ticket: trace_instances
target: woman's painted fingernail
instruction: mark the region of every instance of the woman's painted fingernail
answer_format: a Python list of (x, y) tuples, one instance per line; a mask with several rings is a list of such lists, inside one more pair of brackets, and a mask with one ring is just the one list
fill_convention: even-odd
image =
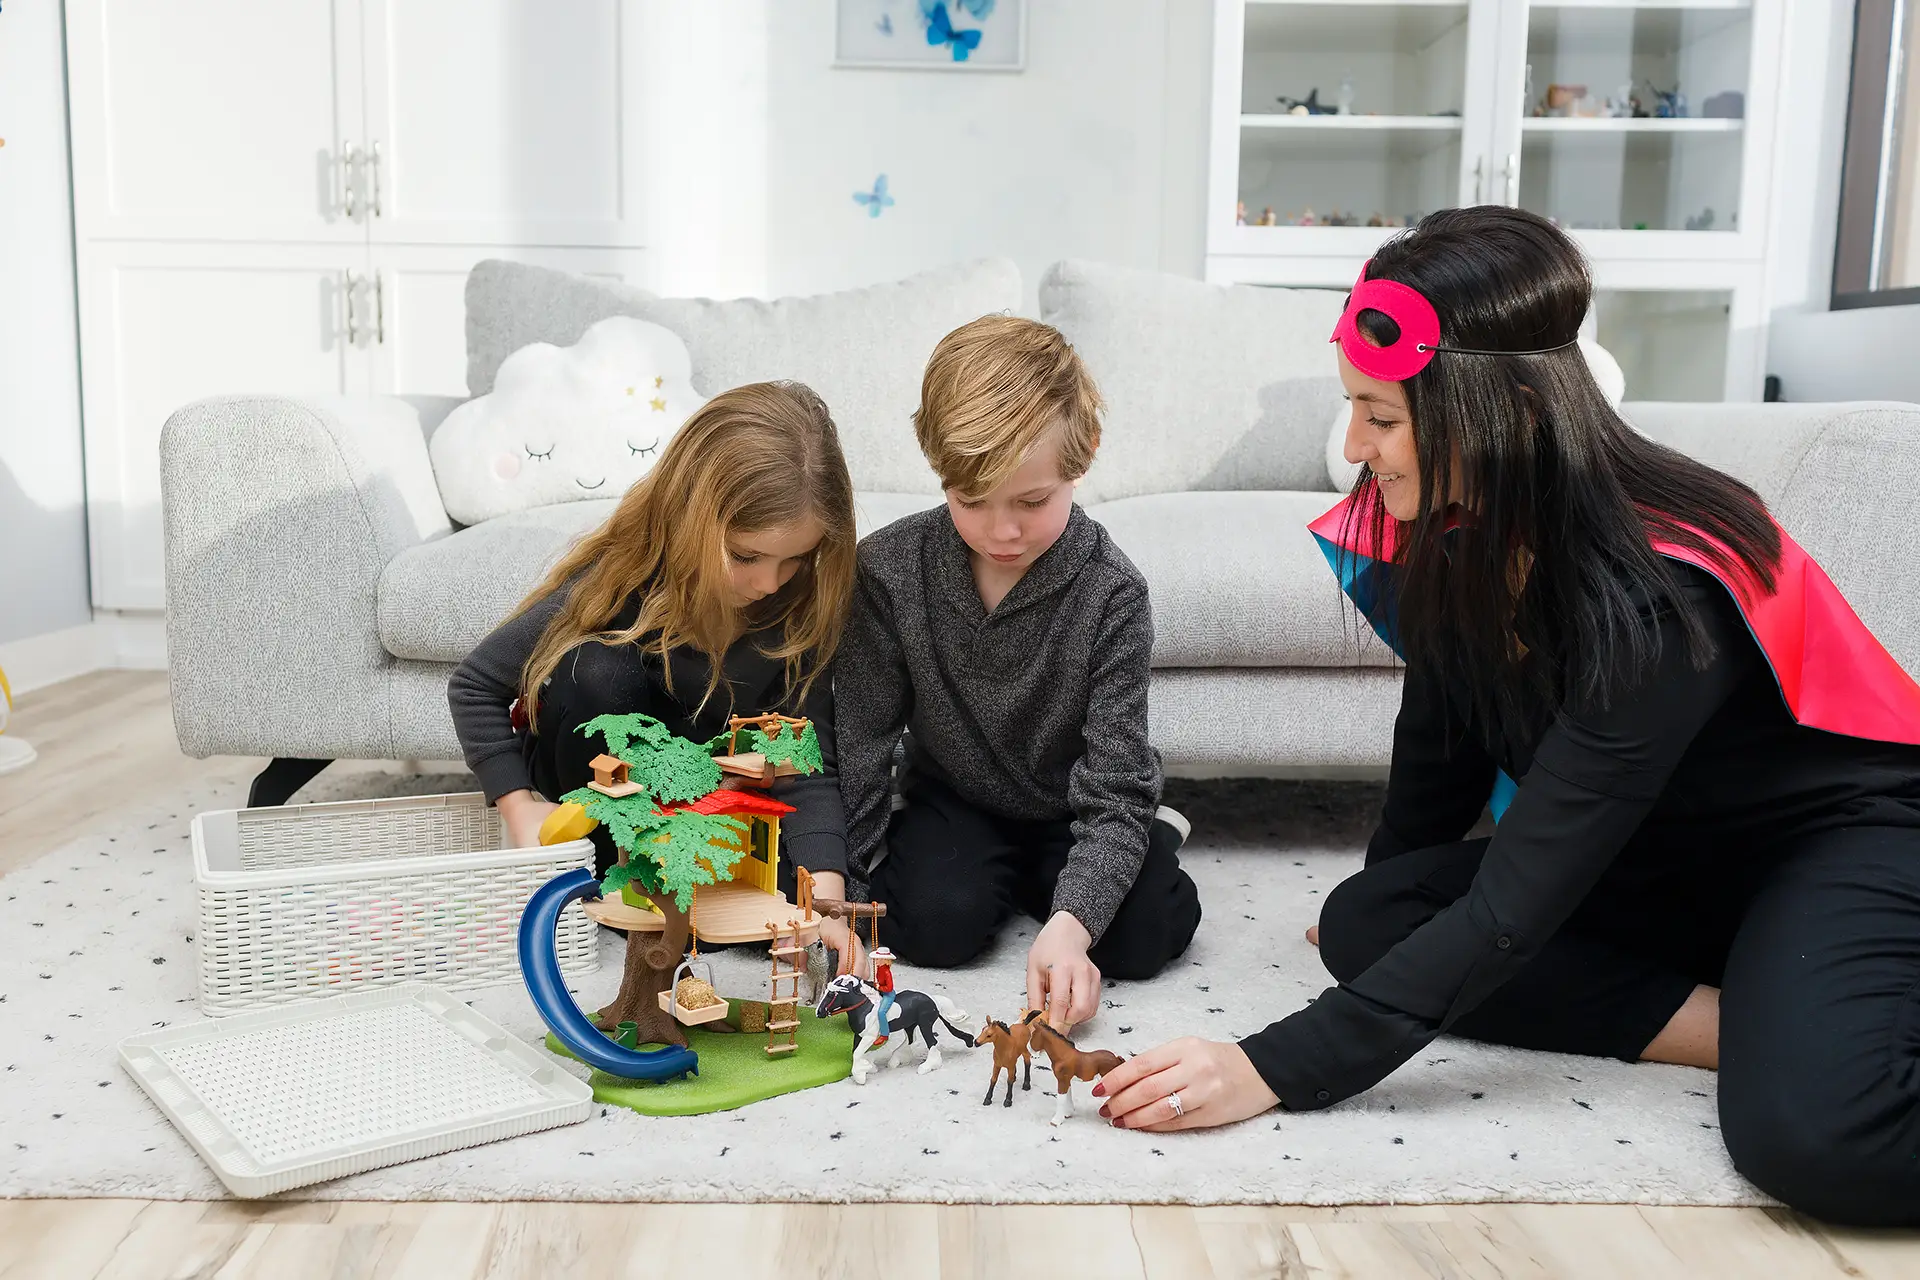
[(1096, 1082), (1091, 1091), (1092, 1096), (1099, 1097), (1106, 1097), (1106, 1092), (1104, 1082)]
[(1105, 1118), (1111, 1118), (1111, 1113), (1108, 1105), (1104, 1104), (1099, 1108), (1099, 1115)]

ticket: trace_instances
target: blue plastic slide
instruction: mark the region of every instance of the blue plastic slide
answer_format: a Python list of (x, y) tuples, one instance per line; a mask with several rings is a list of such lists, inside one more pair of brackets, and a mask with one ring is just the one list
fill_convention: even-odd
[(663, 1080), (698, 1072), (698, 1055), (685, 1047), (665, 1047), (650, 1051), (627, 1050), (596, 1028), (570, 996), (560, 970), (556, 945), (556, 927), (562, 909), (576, 901), (600, 896), (599, 885), (589, 868), (578, 868), (554, 878), (532, 895), (520, 919), (519, 952), (523, 977), (536, 1008), (553, 1035), (579, 1059), (608, 1074), (628, 1079)]

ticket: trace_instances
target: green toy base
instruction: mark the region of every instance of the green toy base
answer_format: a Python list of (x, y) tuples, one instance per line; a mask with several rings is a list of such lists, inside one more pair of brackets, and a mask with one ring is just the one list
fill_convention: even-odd
[[(699, 1026), (687, 1028), (689, 1046), (700, 1056), (698, 1075), (673, 1081), (653, 1082), (622, 1079), (594, 1070), (590, 1082), (595, 1099), (653, 1116), (688, 1116), (735, 1109), (776, 1096), (839, 1081), (850, 1075), (855, 1040), (843, 1017), (819, 1021), (810, 1009), (799, 1009), (798, 1049), (790, 1053), (768, 1057), (765, 1033), (715, 1032)], [(549, 1033), (545, 1043), (550, 1051), (570, 1058), (574, 1056)]]

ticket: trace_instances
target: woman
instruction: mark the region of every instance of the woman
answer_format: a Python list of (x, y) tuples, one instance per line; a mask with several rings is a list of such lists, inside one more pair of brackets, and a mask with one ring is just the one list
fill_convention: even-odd
[[(1522, 1047), (1719, 1067), (1721, 1130), (1737, 1168), (1786, 1204), (1836, 1221), (1920, 1223), (1920, 694), (1749, 488), (1635, 433), (1609, 407), (1574, 344), (1592, 289), (1578, 248), (1542, 218), (1486, 206), (1437, 214), (1382, 247), (1357, 283), (1334, 339), (1353, 410), (1345, 453), (1367, 467), (1352, 496), (1313, 526), (1356, 604), (1408, 661), (1385, 807), (1362, 870), (1328, 896), (1319, 925), (1323, 959), (1340, 986), (1238, 1045), (1186, 1039), (1153, 1050), (1106, 1077), (1107, 1109), (1122, 1126), (1161, 1129), (1232, 1122), (1270, 1107), (1320, 1108), (1372, 1087), (1444, 1031)], [(1490, 798), (1498, 824), (1491, 839), (1463, 839)]]

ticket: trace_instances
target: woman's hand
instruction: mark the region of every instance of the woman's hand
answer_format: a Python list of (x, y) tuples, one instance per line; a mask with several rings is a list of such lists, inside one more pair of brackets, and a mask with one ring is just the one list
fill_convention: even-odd
[[(1110, 1118), (1115, 1127), (1159, 1132), (1230, 1124), (1273, 1108), (1279, 1102), (1238, 1044), (1184, 1037), (1145, 1052), (1107, 1073), (1093, 1088), (1094, 1096), (1107, 1098), (1099, 1113)], [(1177, 1092), (1182, 1107), (1177, 1115), (1167, 1098)]]
[(546, 801), (529, 789), (521, 789), (499, 796), (496, 805), (507, 828), (509, 847), (516, 848), (538, 847), (540, 843), (540, 829), (547, 816), (557, 809), (559, 805)]
[(1092, 939), (1086, 927), (1068, 911), (1057, 911), (1044, 926), (1030, 948), (1027, 965), (1027, 1008), (1045, 1011), (1049, 1022), (1063, 1033), (1094, 1015), (1099, 1007), (1102, 975), (1087, 955)]

